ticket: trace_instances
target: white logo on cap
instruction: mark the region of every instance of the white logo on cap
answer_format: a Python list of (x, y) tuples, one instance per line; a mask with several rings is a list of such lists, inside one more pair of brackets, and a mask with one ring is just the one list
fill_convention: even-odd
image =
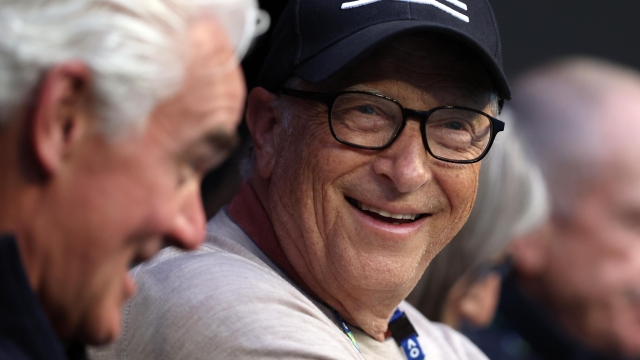
[[(455, 10), (448, 6), (441, 3), (436, 0), (393, 0), (427, 5), (431, 5), (439, 9), (444, 11), (457, 18), (468, 23), (469, 21), (469, 17)], [(378, 2), (384, 0), (359, 0), (342, 3), (341, 10), (350, 9), (367, 5)], [(446, 0), (447, 2), (452, 4), (464, 10), (467, 10), (467, 5), (458, 0)]]

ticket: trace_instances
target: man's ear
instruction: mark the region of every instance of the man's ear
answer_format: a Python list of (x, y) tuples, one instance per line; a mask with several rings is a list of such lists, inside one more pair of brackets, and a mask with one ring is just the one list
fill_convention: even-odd
[(48, 71), (43, 79), (32, 110), (30, 122), (30, 137), (34, 153), (42, 171), (47, 175), (54, 173), (61, 165), (83, 133), (87, 131), (86, 111), (88, 107), (91, 73), (89, 69), (83, 62), (72, 61), (55, 66)]
[(495, 313), (497, 309), (500, 296), (501, 278), (497, 272), (491, 271), (481, 279), (471, 284), (463, 297), (459, 301), (457, 305), (460, 316), (477, 327), (486, 327), (490, 325), (493, 320)]
[(248, 104), (245, 118), (253, 141), (256, 163), (256, 169), (261, 177), (266, 179), (270, 178), (274, 167), (276, 147), (275, 140), (279, 122), (277, 117), (271, 104), (276, 100), (276, 95), (263, 88), (259, 87), (253, 89), (248, 96)]
[(534, 231), (514, 239), (508, 246), (508, 252), (513, 262), (516, 271), (523, 277), (536, 277), (545, 271), (547, 265), (550, 242), (552, 238), (553, 224), (549, 221), (542, 226)]

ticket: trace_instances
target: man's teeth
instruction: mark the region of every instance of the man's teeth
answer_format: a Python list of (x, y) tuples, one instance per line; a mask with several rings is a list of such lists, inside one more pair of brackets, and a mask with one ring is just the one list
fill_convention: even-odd
[(370, 206), (359, 201), (357, 203), (359, 208), (362, 210), (367, 211), (373, 212), (377, 213), (382, 216), (397, 219), (415, 220), (415, 219), (417, 215), (415, 214), (393, 214), (384, 210), (379, 209), (372, 206)]

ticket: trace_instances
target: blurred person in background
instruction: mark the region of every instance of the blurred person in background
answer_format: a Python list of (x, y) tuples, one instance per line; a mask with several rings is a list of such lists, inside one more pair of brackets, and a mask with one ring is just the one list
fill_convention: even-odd
[(511, 119), (510, 112), (504, 111), (501, 118), (506, 123), (505, 136), (497, 139), (491, 152), (483, 161), (480, 173), (476, 201), (468, 220), (457, 235), (430, 263), (425, 273), (407, 299), (430, 320), (445, 323), (457, 329), (467, 326), (480, 327), (488, 326), (491, 322), (498, 304), (501, 281), (500, 270), (509, 266), (493, 267), (500, 264), (510, 240), (534, 229), (544, 222), (548, 214), (548, 202), (545, 184), (539, 169), (528, 154), (515, 123)]
[(488, 330), (467, 334), (493, 359), (640, 359), (640, 140), (640, 75), (637, 71), (604, 61), (585, 58), (570, 58), (557, 61), (532, 71), (521, 78), (515, 88), (516, 100), (513, 104), (516, 119), (533, 150), (547, 183), (551, 200), (550, 218), (541, 228), (520, 237), (510, 245), (509, 253), (514, 266), (513, 271), (504, 282), (498, 312), (494, 322)]
[(113, 340), (120, 332), (121, 306), (136, 290), (128, 271), (130, 263), (148, 259), (166, 243), (192, 250), (204, 240), (205, 224), (199, 190), (202, 174), (219, 164), (236, 142), (236, 130), (246, 92), (238, 61), (252, 40), (258, 8), (253, 1), (192, 0), (117, 1), (113, 0), (0, 1), (0, 200), (0, 359), (46, 359), (83, 358), (83, 342), (99, 344)]

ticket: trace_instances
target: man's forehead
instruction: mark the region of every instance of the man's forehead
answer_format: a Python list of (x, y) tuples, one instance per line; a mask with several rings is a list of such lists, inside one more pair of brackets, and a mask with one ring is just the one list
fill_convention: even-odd
[(398, 101), (405, 107), (417, 106), (407, 104), (408, 100), (421, 102), (429, 108), (416, 108), (416, 110), (427, 110), (432, 107), (447, 105), (463, 106), (483, 110), (488, 105), (492, 98), (491, 92), (474, 86), (467, 81), (454, 81), (440, 75), (438, 77), (422, 81), (408, 81), (403, 77), (386, 76), (382, 77), (374, 76), (361, 78), (361, 82), (350, 81), (346, 79), (328, 84), (320, 84), (316, 85), (305, 83), (303, 88), (307, 90), (322, 92), (359, 91), (381, 94), (392, 98)]
[[(402, 103), (403, 98), (415, 98), (435, 101), (439, 104), (436, 106), (449, 105), (464, 106), (481, 110), (486, 106), (490, 99), (489, 94), (470, 87), (441, 84), (432, 84), (429, 86), (417, 87), (411, 86), (395, 86), (395, 93), (390, 93), (386, 88), (382, 88), (373, 84), (357, 84), (347, 87), (343, 90), (350, 91), (361, 91), (381, 94), (395, 99)], [(415, 109), (418, 110), (429, 110), (427, 109)], [(407, 104), (402, 105), (407, 107)]]

